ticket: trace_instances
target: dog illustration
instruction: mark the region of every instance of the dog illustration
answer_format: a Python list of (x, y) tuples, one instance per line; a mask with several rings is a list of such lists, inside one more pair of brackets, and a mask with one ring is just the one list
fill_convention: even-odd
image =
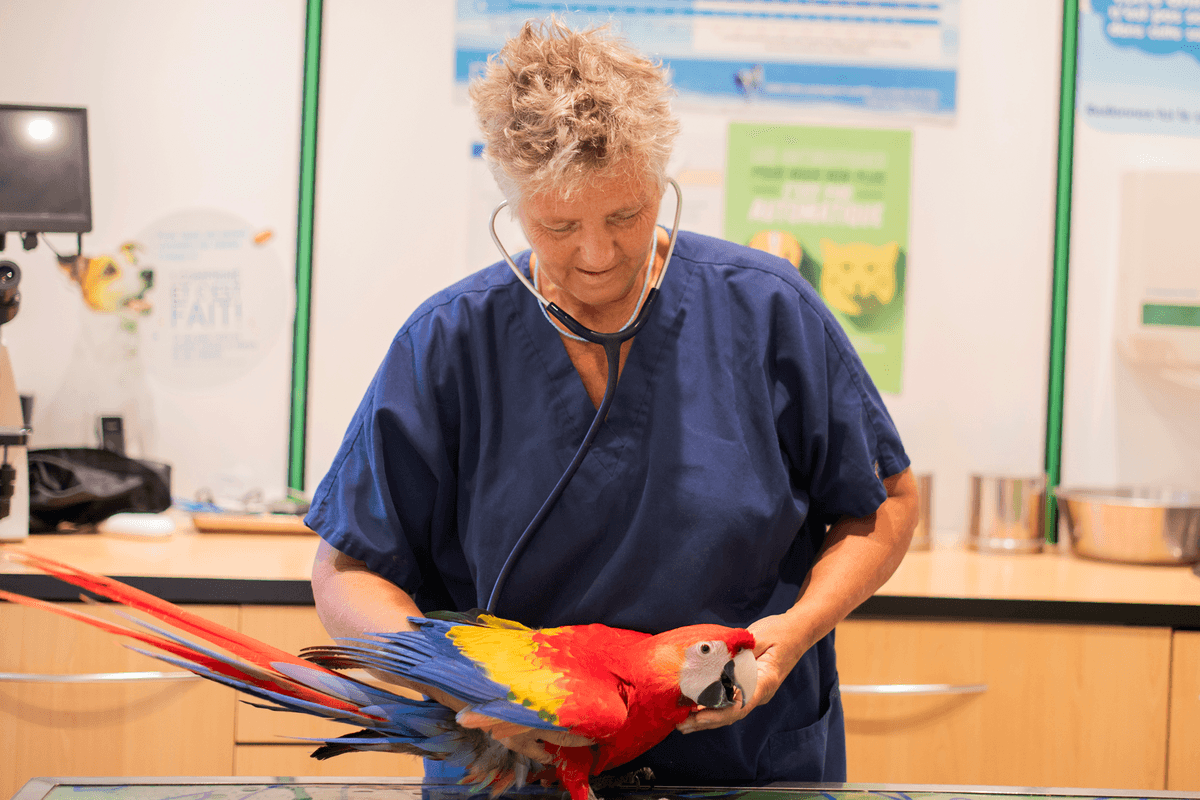
[(153, 285), (153, 269), (139, 265), (138, 253), (143, 248), (135, 242), (127, 242), (121, 245), (119, 257), (104, 255), (90, 258), (81, 254), (74, 257), (59, 257), (60, 266), (70, 279), (79, 286), (85, 304), (94, 311), (121, 315), (123, 319), (132, 321), (151, 312), (151, 306), (145, 295)]
[(67, 446), (98, 446), (96, 427), (101, 416), (121, 416), (125, 423), (127, 454), (136, 457), (149, 457), (153, 438), (153, 405), (139, 348), (138, 321), (153, 312), (150, 292), (154, 285), (154, 270), (138, 258), (143, 249), (137, 242), (125, 242), (114, 255), (58, 257), (63, 274), (78, 287), (83, 302), (80, 332), (72, 349), (64, 382), (42, 403), (35, 407), (35, 439), (38, 447)]

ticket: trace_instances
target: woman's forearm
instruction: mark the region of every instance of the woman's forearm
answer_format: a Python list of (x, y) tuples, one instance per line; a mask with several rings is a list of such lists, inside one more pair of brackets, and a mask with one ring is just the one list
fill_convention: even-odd
[[(348, 556), (322, 541), (314, 560), (312, 579), (314, 599), (319, 618), (328, 633), (334, 638), (354, 639), (375, 634), (415, 629), (408, 617), (420, 617), (421, 613), (411, 596), (389, 581), (368, 569), (364, 563)], [(367, 670), (381, 681), (399, 684), (457, 710), (466, 704), (431, 687), (400, 679), (395, 675), (378, 670)]]
[(321, 541), (313, 564), (312, 579), (314, 599), (318, 616), (329, 634), (336, 638), (352, 638), (375, 632), (390, 632), (413, 629), (407, 618), (422, 615), (410, 595), (389, 581), (368, 569), (365, 564), (338, 551), (325, 541)]
[(824, 636), (850, 612), (875, 592), (893, 573), (906, 553), (917, 522), (918, 510), (916, 483), (911, 470), (906, 470), (884, 481), (889, 496), (874, 514), (860, 519), (845, 518), (833, 525), (794, 606), (787, 614), (795, 620), (803, 620), (801, 627), (809, 627), (801, 652)]

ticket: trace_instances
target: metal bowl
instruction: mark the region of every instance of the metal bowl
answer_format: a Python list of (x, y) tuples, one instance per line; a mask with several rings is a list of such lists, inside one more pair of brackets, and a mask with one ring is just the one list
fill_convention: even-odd
[(932, 493), (933, 475), (925, 473), (916, 476), (918, 492), (918, 521), (908, 550), (917, 551), (929, 551), (932, 546)]
[(1072, 550), (1078, 556), (1121, 563), (1173, 565), (1191, 564), (1200, 561), (1200, 493), (1147, 487), (1089, 488), (1059, 488), (1055, 491)]
[(1045, 475), (1027, 477), (972, 474), (970, 488), (970, 512), (968, 534), (968, 546), (981, 552), (998, 553), (1039, 553), (1043, 547), (1044, 533)]

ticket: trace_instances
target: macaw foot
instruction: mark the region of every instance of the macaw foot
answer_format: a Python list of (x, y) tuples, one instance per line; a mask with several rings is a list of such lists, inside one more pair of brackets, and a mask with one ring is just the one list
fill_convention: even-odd
[(561, 800), (600, 800), (590, 785), (588, 785), (586, 796), (581, 798), (576, 796), (579, 792), (578, 788), (574, 791), (570, 790), (566, 790), (561, 793)]

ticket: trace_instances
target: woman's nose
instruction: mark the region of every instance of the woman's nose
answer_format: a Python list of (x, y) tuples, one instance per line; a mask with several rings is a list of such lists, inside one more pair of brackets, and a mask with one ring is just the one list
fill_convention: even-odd
[(600, 268), (609, 266), (613, 262), (615, 251), (615, 246), (612, 236), (601, 227), (597, 229), (585, 228), (582, 232), (582, 239), (580, 247), (581, 258), (586, 266)]

